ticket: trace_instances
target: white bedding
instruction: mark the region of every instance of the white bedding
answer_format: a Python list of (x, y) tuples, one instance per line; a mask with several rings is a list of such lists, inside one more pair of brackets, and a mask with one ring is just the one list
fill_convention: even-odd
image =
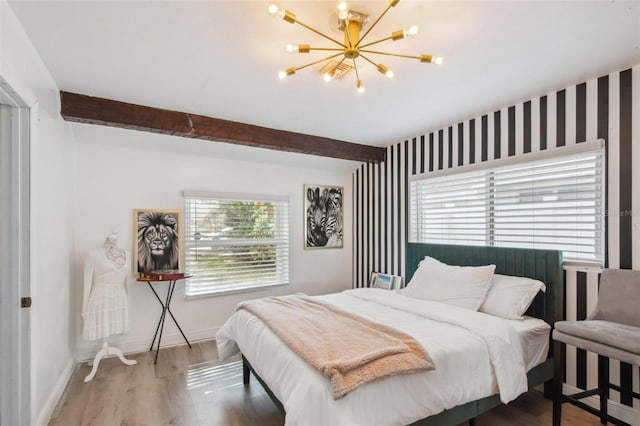
[(549, 337), (551, 329), (550, 325), (541, 319), (526, 316), (522, 320), (504, 320), (513, 326), (520, 337), (522, 345), (525, 364), (525, 369), (528, 371), (545, 361), (547, 358), (549, 346)]
[(406, 375), (393, 376), (364, 385), (349, 393), (343, 399), (334, 400), (329, 382), (324, 376), (292, 352), (275, 334), (253, 315), (243, 310), (234, 313), (216, 335), (220, 359), (224, 359), (241, 351), (284, 406), (286, 413), (285, 425), (398, 425), (407, 424), (461, 404), (500, 392), (502, 402), (509, 402), (527, 389), (525, 370), (535, 362), (547, 358), (539, 356), (542, 350), (533, 348), (532, 338), (521, 337), (537, 335), (542, 326), (536, 321), (520, 320), (514, 328), (512, 321), (457, 307), (408, 297), (397, 293), (379, 289), (357, 289), (319, 297), (342, 308), (399, 329), (411, 335), (424, 345), (436, 364), (436, 370)]

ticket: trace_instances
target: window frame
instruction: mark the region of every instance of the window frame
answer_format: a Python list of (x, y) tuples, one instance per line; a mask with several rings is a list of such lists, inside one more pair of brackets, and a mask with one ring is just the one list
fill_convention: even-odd
[(237, 247), (247, 245), (260, 245), (264, 242), (275, 247), (286, 245), (286, 258), (277, 257), (276, 262), (286, 264), (285, 269), (282, 275), (282, 279), (277, 282), (242, 284), (210, 284), (208, 291), (189, 294), (188, 290), (189, 282), (185, 283), (185, 298), (192, 299), (211, 297), (230, 294), (254, 291), (289, 285), (290, 279), (290, 257), (291, 245), (290, 226), (291, 208), (290, 197), (286, 195), (240, 193), (197, 191), (183, 191), (185, 213), (184, 234), (183, 241), (185, 253), (184, 257), (185, 271), (190, 273), (190, 265), (186, 251), (197, 246), (194, 239), (190, 237), (192, 217), (193, 213), (190, 209), (190, 200), (198, 199), (203, 200), (231, 200), (255, 202), (262, 202), (285, 203), (283, 210), (286, 215), (286, 222), (281, 230), (286, 233), (286, 238), (257, 239), (253, 241), (245, 240), (230, 241), (226, 243), (217, 241), (209, 241), (206, 245), (213, 247)]
[[(409, 206), (408, 217), (409, 227), (408, 238), (410, 242), (420, 242), (420, 229), (423, 225), (418, 224), (418, 229), (416, 231), (413, 215), (416, 214), (412, 201), (415, 182), (466, 174), (470, 175), (484, 173), (489, 180), (498, 170), (511, 166), (524, 165), (554, 158), (598, 151), (601, 157), (600, 176), (600, 193), (598, 198), (601, 212), (599, 219), (592, 222), (599, 225), (599, 230), (595, 230), (597, 240), (594, 245), (598, 259), (577, 259), (571, 258), (565, 259), (565, 263), (603, 266), (604, 262), (606, 230), (605, 225), (609, 207), (605, 204), (607, 184), (606, 177), (607, 169), (605, 144), (603, 138), (594, 141), (584, 142), (558, 148), (530, 153), (523, 155), (484, 162), (461, 167), (417, 174), (409, 177)], [(511, 244), (495, 240), (495, 216), (496, 210), (492, 206), (489, 195), (495, 192), (494, 184), (487, 184), (485, 194), (489, 197), (485, 205), (485, 214), (488, 219), (485, 225), (486, 232), (484, 245), (506, 247), (520, 247), (517, 241)], [(439, 244), (456, 244), (456, 242), (443, 242), (433, 242)], [(457, 244), (465, 244), (461, 242)]]

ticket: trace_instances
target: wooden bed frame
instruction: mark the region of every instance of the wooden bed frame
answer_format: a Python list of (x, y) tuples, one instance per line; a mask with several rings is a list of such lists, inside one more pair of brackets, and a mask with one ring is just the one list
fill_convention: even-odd
[[(554, 250), (520, 249), (512, 248), (409, 243), (406, 252), (406, 274), (405, 282), (409, 282), (420, 262), (427, 255), (448, 264), (466, 266), (496, 265), (495, 273), (507, 275), (528, 277), (544, 281), (547, 292), (538, 294), (527, 314), (544, 320), (551, 325), (564, 318), (564, 283), (562, 265), (562, 253)], [(494, 395), (448, 409), (436, 415), (419, 420), (411, 425), (430, 426), (442, 426), (457, 425), (466, 421), (472, 421), (479, 415), (501, 404), (499, 395)], [(552, 394), (553, 363), (552, 344), (550, 348), (547, 360), (527, 373), (529, 389), (544, 384), (544, 393), (547, 398), (551, 398)], [(243, 383), (248, 384), (251, 371), (284, 416), (286, 414), (283, 406), (264, 381), (257, 375), (249, 362), (243, 355)]]

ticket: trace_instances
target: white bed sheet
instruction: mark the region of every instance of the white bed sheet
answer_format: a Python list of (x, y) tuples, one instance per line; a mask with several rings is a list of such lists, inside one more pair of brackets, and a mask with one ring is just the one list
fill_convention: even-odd
[(522, 320), (507, 320), (516, 330), (520, 337), (523, 350), (523, 354), (525, 362), (525, 367), (527, 371), (540, 364), (546, 360), (548, 355), (551, 326), (541, 319), (526, 316)]
[[(258, 318), (243, 310), (237, 311), (220, 330), (216, 337), (221, 360), (235, 354), (240, 350), (282, 403), (287, 413), (285, 425), (403, 425), (467, 402), (498, 393), (499, 389), (493, 363), (505, 362), (502, 358), (510, 358), (512, 371), (503, 371), (502, 380), (513, 380), (512, 384), (502, 385), (509, 388), (509, 401), (526, 389), (526, 376), (522, 384), (525, 368), (540, 360), (541, 348), (533, 349), (533, 340), (541, 340), (538, 333), (531, 331), (543, 328), (537, 320), (504, 320), (485, 314), (451, 306), (411, 298), (385, 290), (375, 289), (359, 289), (319, 297), (337, 306), (400, 329), (414, 337), (425, 346), (435, 363), (436, 370), (406, 375), (392, 376), (361, 386), (339, 400), (334, 400), (329, 382), (324, 376), (296, 355), (267, 327)], [(488, 339), (462, 326), (422, 317), (422, 310), (432, 310), (451, 313), (453, 317), (464, 317), (478, 324), (478, 328), (489, 326), (501, 330)], [(491, 353), (492, 347), (500, 345), (510, 349)], [(535, 356), (525, 360), (525, 354)]]

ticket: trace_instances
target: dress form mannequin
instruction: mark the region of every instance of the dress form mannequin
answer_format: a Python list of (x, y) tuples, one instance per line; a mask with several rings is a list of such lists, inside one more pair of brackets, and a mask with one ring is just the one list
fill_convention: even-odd
[(125, 365), (135, 365), (138, 361), (126, 359), (118, 348), (109, 346), (107, 338), (111, 335), (124, 333), (128, 331), (129, 325), (129, 317), (126, 287), (127, 268), (129, 256), (127, 252), (118, 246), (118, 235), (114, 232), (107, 237), (103, 248), (90, 251), (85, 258), (84, 279), (83, 306), (82, 314), (84, 319), (83, 335), (86, 340), (93, 340), (102, 339), (103, 343), (93, 361), (92, 371), (84, 379), (85, 383), (92, 380), (102, 359), (111, 355), (116, 355)]

